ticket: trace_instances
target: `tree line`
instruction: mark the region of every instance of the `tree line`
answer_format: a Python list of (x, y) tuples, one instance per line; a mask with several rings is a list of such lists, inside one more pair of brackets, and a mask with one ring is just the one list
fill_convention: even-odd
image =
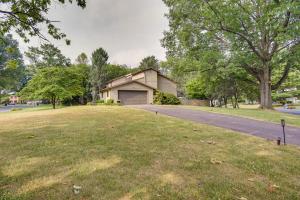
[[(162, 45), (167, 51), (167, 61), (159, 65), (157, 60), (153, 57), (144, 58), (144, 63), (151, 63), (151, 67), (159, 68), (168, 73), (177, 81), (182, 94), (192, 98), (208, 98), (213, 106), (216, 101), (221, 105), (226, 105), (230, 101), (234, 107), (238, 107), (238, 101), (242, 98), (253, 101), (258, 99), (262, 109), (272, 109), (272, 100), (279, 100), (292, 95), (299, 96), (299, 84), (300, 66), (299, 62), (300, 52), (300, 36), (299, 32), (300, 22), (299, 8), (300, 2), (292, 0), (281, 1), (249, 0), (244, 1), (230, 0), (201, 0), (197, 1), (183, 0), (179, 1), (173, 0), (163, 0), (169, 11), (167, 15), (169, 22), (169, 29), (163, 33)], [(0, 10), (1, 23), (0, 30), (0, 89), (13, 86), (18, 89), (22, 88), (35, 73), (35, 70), (46, 67), (50, 61), (51, 66), (73, 66), (66, 57), (56, 57), (62, 63), (54, 63), (52, 53), (56, 56), (61, 56), (59, 50), (55, 52), (48, 52), (48, 48), (31, 48), (26, 56), (33, 62), (32, 69), (25, 67), (20, 52), (17, 47), (17, 43), (9, 34), (13, 29), (27, 43), (32, 36), (40, 37), (45, 42), (49, 41), (40, 28), (42, 24), (46, 25), (49, 35), (58, 40), (64, 39), (68, 45), (71, 42), (63, 32), (54, 25), (56, 21), (46, 18), (49, 9), (53, 2), (60, 4), (76, 3), (80, 7), (84, 9), (86, 5), (86, 0), (66, 1), (62, 0), (56, 1), (45, 1), (41, 0), (31, 1), (0, 0), (0, 3), (4, 5)], [(93, 101), (97, 100), (95, 91), (104, 84), (106, 75), (105, 68), (108, 56), (102, 48), (94, 52), (95, 54), (89, 69), (87, 80)], [(295, 92), (286, 91), (285, 87), (297, 87)], [(81, 55), (81, 60), (86, 60), (87, 56)], [(22, 76), (26, 72), (32, 76)], [(148, 67), (141, 64), (140, 68)], [(94, 75), (89, 75), (92, 70)], [(119, 70), (123, 73), (123, 68)]]
[(30, 47), (24, 54), (31, 64), (25, 65), (23, 60), (23, 56), (20, 52), (17, 41), (13, 39), (11, 35), (6, 35), (0, 45), (1, 56), (0, 57), (0, 90), (6, 89), (18, 91), (24, 100), (43, 100), (52, 104), (54, 109), (59, 102), (67, 105), (82, 104), (89, 102), (96, 103), (99, 97), (99, 92), (100, 88), (104, 87), (106, 82), (120, 76), (148, 68), (154, 68), (158, 69), (160, 65), (159, 61), (153, 56), (145, 57), (140, 63), (139, 67), (131, 67), (124, 65), (111, 64), (108, 62), (109, 56), (107, 52), (102, 48), (96, 49), (92, 54), (90, 60), (85, 53), (80, 53), (73, 64), (70, 59), (63, 55), (61, 51), (51, 43), (45, 43), (38, 47)]

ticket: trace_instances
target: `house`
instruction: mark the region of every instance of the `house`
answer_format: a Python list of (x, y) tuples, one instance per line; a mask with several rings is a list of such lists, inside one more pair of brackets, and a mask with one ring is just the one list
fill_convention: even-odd
[(175, 82), (169, 78), (163, 75), (158, 71), (151, 68), (144, 70), (138, 72), (125, 75), (112, 80), (108, 82), (104, 88), (100, 92), (100, 99), (106, 100), (108, 99), (112, 99), (116, 102), (119, 102), (124, 105), (149, 104), (153, 104), (153, 95), (156, 90), (163, 92), (172, 94), (177, 96), (177, 86)]
[(11, 95), (9, 98), (10, 105), (11, 104), (16, 104), (21, 103), (21, 101), (20, 97), (19, 97), (15, 95)]

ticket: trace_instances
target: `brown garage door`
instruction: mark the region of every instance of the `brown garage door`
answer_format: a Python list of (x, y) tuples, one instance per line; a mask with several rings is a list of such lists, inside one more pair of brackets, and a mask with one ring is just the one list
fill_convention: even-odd
[(134, 105), (143, 104), (147, 104), (147, 91), (135, 91), (123, 90), (119, 90), (118, 93), (118, 98), (121, 102), (121, 104), (126, 105)]

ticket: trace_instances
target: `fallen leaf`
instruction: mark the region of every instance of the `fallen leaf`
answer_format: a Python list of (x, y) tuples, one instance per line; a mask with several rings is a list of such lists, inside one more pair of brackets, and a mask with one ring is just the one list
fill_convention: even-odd
[(267, 187), (268, 192), (272, 192), (270, 193), (277, 191), (275, 190), (280, 188), (278, 185), (274, 184), (269, 184), (268, 189)]
[(216, 143), (213, 141), (209, 141), (206, 143), (215, 145)]
[(256, 180), (253, 178), (249, 178), (248, 181), (253, 182)]
[(222, 161), (212, 158), (210, 161), (212, 164), (222, 164)]

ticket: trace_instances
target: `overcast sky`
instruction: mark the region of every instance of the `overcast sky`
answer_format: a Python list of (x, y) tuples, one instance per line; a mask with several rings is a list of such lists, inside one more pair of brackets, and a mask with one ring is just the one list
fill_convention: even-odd
[[(70, 58), (74, 61), (81, 52), (85, 52), (90, 57), (92, 52), (97, 48), (102, 47), (108, 51), (110, 57), (109, 62), (116, 64), (126, 64), (130, 66), (137, 66), (143, 57), (150, 55), (154, 55), (160, 60), (165, 60), (165, 50), (161, 47), (160, 40), (163, 36), (163, 31), (168, 28), (168, 22), (164, 15), (167, 11), (167, 9), (161, 0), (87, 0), (87, 6), (84, 10), (74, 5), (67, 4), (63, 6), (60, 4), (53, 5), (49, 13), (49, 19), (62, 21), (56, 25), (61, 28), (64, 33), (66, 33), (71, 42), (71, 46), (66, 46), (63, 41), (55, 41), (54, 44), (62, 50), (63, 54)], [(26, 50), (28, 46), (39, 46), (42, 40), (36, 38), (31, 40), (30, 44), (19, 43), (22, 51)]]

